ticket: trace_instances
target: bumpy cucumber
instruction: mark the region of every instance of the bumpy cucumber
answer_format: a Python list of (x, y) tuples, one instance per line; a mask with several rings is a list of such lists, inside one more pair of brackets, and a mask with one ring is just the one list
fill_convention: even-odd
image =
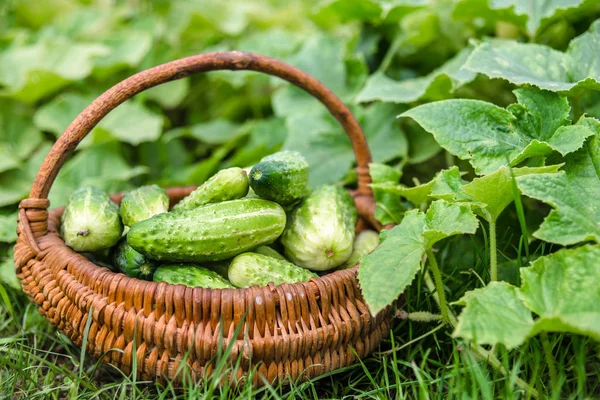
[(112, 254), (112, 259), (113, 265), (117, 267), (119, 271), (130, 277), (146, 280), (152, 280), (153, 273), (158, 266), (156, 261), (148, 259), (143, 255), (131, 247), (127, 242), (126, 237), (123, 237), (113, 249)]
[(297, 266), (287, 261), (278, 259), (260, 254), (248, 252), (241, 254), (234, 258), (229, 268), (228, 275), (230, 282), (237, 287), (244, 288), (252, 286), (264, 286), (271, 282), (277, 285), (284, 283), (293, 283), (306, 281), (318, 275), (306, 269)]
[(309, 195), (292, 213), (287, 226), (281, 238), (281, 242), (285, 249), (285, 254), (289, 260), (302, 267), (319, 271), (325, 271), (336, 267), (347, 261), (351, 254), (355, 235), (355, 227), (357, 219), (357, 212), (351, 197), (345, 190), (332, 186), (322, 186)]
[(216, 203), (224, 201), (238, 199), (247, 195), (249, 187), (248, 178), (246, 172), (240, 168), (235, 167), (222, 170), (217, 173), (174, 206), (172, 210), (187, 210), (196, 208), (211, 203)]
[(260, 246), (253, 250), (254, 253), (256, 253), (271, 257), (276, 259), (288, 261), (281, 254), (271, 247), (267, 246)]
[(287, 208), (296, 203), (308, 194), (308, 163), (300, 153), (292, 151), (283, 151), (265, 157), (257, 164), (252, 169), (249, 175), (250, 185), (256, 194), (262, 198), (274, 201)]
[(163, 265), (156, 269), (153, 279), (156, 282), (166, 282), (170, 284), (181, 284), (190, 287), (200, 287), (212, 289), (235, 288), (228, 281), (215, 272), (203, 267), (195, 265), (177, 264), (170, 264), (168, 265)]
[(168, 212), (169, 202), (169, 198), (165, 190), (156, 185), (143, 186), (129, 192), (124, 195), (121, 202), (120, 213), (123, 223), (127, 226), (131, 227), (136, 223), (149, 218), (157, 214)]
[(369, 230), (365, 230), (357, 235), (354, 241), (353, 245), (353, 249), (350, 258), (343, 264), (338, 269), (343, 269), (350, 268), (354, 266), (359, 262), (363, 255), (371, 253), (380, 243), (379, 233), (374, 231)]
[(246, 198), (205, 205), (194, 209), (157, 215), (134, 225), (127, 234), (128, 242), (133, 248), (152, 259), (187, 262), (217, 261), (226, 259), (264, 244), (270, 244), (279, 237), (285, 228), (286, 218), (284, 210), (276, 203), (262, 199)]
[(62, 217), (61, 234), (68, 246), (77, 251), (84, 252), (93, 252), (114, 246), (120, 238), (123, 230), (123, 225), (119, 216), (119, 207), (111, 201), (104, 191), (90, 186), (85, 186), (75, 191), (69, 199)]

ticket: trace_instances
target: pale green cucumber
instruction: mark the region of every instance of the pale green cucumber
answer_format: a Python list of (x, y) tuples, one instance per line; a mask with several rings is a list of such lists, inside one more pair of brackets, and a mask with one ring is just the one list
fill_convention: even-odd
[(267, 246), (260, 246), (253, 250), (254, 253), (256, 253), (271, 257), (276, 259), (283, 260), (287, 261), (284, 256), (281, 255), (281, 254), (271, 247)]
[(140, 187), (125, 194), (122, 199), (120, 209), (120, 213), (122, 220), (125, 225), (130, 227), (139, 222), (149, 218), (157, 214), (168, 212), (169, 202), (169, 198), (165, 190), (156, 185), (149, 185)]
[(295, 283), (309, 280), (310, 278), (319, 277), (315, 273), (286, 261), (256, 253), (248, 252), (239, 255), (233, 259), (228, 271), (228, 276), (231, 283), (237, 287), (244, 288), (254, 286), (264, 286), (271, 282), (277, 285), (284, 283)]
[(114, 246), (120, 238), (123, 230), (123, 226), (119, 214), (119, 207), (111, 201), (104, 191), (90, 186), (85, 186), (75, 191), (69, 199), (62, 216), (61, 227), (61, 234), (67, 245), (78, 252), (93, 252)]
[(187, 262), (199, 262), (223, 260), (265, 244), (270, 244), (280, 236), (285, 226), (286, 218), (284, 210), (276, 203), (261, 199), (246, 198), (205, 205), (191, 210), (160, 214), (134, 225), (127, 234), (128, 242), (133, 248), (152, 259)]
[(351, 196), (344, 189), (333, 186), (322, 186), (309, 195), (292, 213), (281, 239), (285, 252), (286, 257), (295, 264), (308, 269), (319, 271), (324, 271), (332, 269), (342, 264), (348, 260), (351, 254), (355, 235), (355, 227), (357, 220), (357, 212)]
[(354, 241), (353, 246), (352, 254), (348, 260), (338, 268), (343, 269), (350, 268), (354, 266), (359, 262), (363, 255), (371, 253), (380, 243), (379, 233), (374, 231), (369, 230), (365, 230), (357, 235)]
[(246, 172), (240, 168), (235, 167), (222, 170), (217, 173), (183, 199), (172, 208), (177, 211), (193, 209), (207, 204), (214, 203), (242, 198), (247, 195), (249, 187), (248, 178)]

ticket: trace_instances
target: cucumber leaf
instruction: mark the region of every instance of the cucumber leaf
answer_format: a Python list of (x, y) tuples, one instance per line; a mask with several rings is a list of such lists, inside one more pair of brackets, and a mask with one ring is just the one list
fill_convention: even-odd
[(600, 279), (600, 247), (596, 245), (588, 245), (574, 249), (564, 249), (550, 255), (540, 258), (533, 262), (531, 268), (521, 268), (521, 277), (522, 283), (519, 292), (519, 296), (527, 307), (540, 317), (536, 321), (535, 331), (560, 331), (588, 335), (600, 341), (600, 310), (597, 306), (600, 302), (600, 291), (598, 283)]
[(550, 154), (554, 149), (564, 155), (577, 149), (584, 141), (586, 137), (593, 135), (593, 123), (585, 117), (575, 125), (569, 125), (567, 101), (556, 94), (535, 88), (524, 88), (515, 91), (519, 103), (510, 105), (507, 110), (483, 101), (463, 99), (448, 100), (425, 104), (404, 112), (401, 116), (410, 117), (433, 135), (441, 146), (451, 153), (471, 163), (478, 174), (489, 174), (503, 165), (515, 165), (527, 158)]
[(594, 122), (590, 126), (595, 127), (596, 134), (588, 140), (581, 149), (564, 157), (566, 164), (563, 171), (553, 174), (545, 174), (517, 177), (518, 186), (524, 195), (540, 200), (552, 206), (553, 209), (533, 235), (538, 238), (553, 243), (568, 245), (590, 240), (600, 244), (600, 207), (598, 201), (600, 197), (600, 122), (590, 119)]
[(600, 21), (596, 21), (592, 26), (589, 31), (574, 39), (565, 53), (553, 49), (543, 45), (521, 43), (514, 41), (495, 39), (477, 46), (466, 63), (466, 68), (476, 72), (484, 74), (491, 78), (501, 78), (518, 85), (530, 84), (546, 90), (568, 94), (572, 94), (581, 89), (589, 89), (600, 90), (600, 65), (596, 56), (600, 50)]
[(375, 217), (380, 223), (384, 225), (393, 223), (398, 224), (402, 219), (403, 214), (405, 210), (398, 195), (385, 190), (380, 189), (379, 186), (386, 186), (384, 185), (396, 186), (401, 178), (401, 173), (395, 169), (387, 165), (379, 163), (369, 163), (369, 172), (373, 182), (371, 186), (372, 188), (376, 204), (375, 213)]
[(458, 323), (452, 336), (473, 340), (480, 344), (493, 344), (502, 343), (509, 349), (519, 346), (531, 334), (534, 324), (531, 312), (519, 297), (517, 288), (505, 282), (491, 282), (487, 287), (467, 292), (456, 304), (465, 306), (458, 318)]
[(478, 222), (469, 205), (465, 205), (449, 203), (443, 200), (439, 200), (432, 203), (427, 213), (414, 210), (406, 212), (400, 224), (387, 232), (384, 240), (380, 246), (370, 254), (363, 256), (359, 269), (358, 278), (363, 295), (373, 316), (395, 300), (413, 280), (420, 267), (423, 254), (437, 242), (452, 235), (467, 233), (473, 233), (477, 230)]
[(401, 81), (396, 81), (379, 72), (370, 76), (364, 87), (358, 95), (356, 101), (360, 102), (379, 101), (398, 103), (408, 103), (423, 99), (440, 99), (445, 98), (463, 85), (475, 79), (476, 73), (465, 68), (464, 65), (471, 52), (471, 48), (467, 47), (439, 68), (425, 76)]
[[(481, 344), (503, 344), (509, 349), (519, 346), (528, 338), (540, 332), (567, 332), (588, 335), (596, 340), (600, 340), (600, 312), (597, 305), (600, 301), (600, 291), (597, 283), (600, 278), (600, 247), (596, 245), (588, 245), (574, 249), (562, 249), (555, 253), (539, 258), (529, 267), (521, 268), (521, 287), (517, 288), (505, 282), (493, 282), (484, 288), (468, 292), (457, 303), (465, 306), (459, 317), (453, 336), (474, 340)], [(538, 316), (532, 319), (532, 312)]]

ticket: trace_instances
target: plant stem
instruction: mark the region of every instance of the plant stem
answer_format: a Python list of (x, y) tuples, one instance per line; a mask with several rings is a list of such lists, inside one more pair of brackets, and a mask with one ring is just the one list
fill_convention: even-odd
[(386, 71), (391, 63), (394, 56), (398, 50), (404, 39), (404, 35), (400, 32), (395, 38), (385, 55), (377, 71), (382, 73)]
[(540, 336), (542, 343), (544, 354), (548, 367), (552, 385), (553, 390), (558, 390), (558, 375), (557, 370), (554, 359), (552, 353), (552, 347), (549, 341), (547, 332), (541, 332)]
[(443, 283), (441, 275), (437, 262), (433, 253), (431, 249), (427, 249), (427, 256), (429, 260), (429, 265), (431, 270), (433, 274), (435, 285), (436, 292), (438, 296), (439, 301), (439, 305), (443, 320), (446, 322), (451, 323), (448, 306), (445, 296)]
[(496, 222), (491, 219), (489, 221), (489, 242), (490, 250), (489, 248), (490, 254), (490, 281), (498, 281), (497, 258), (497, 254), (496, 231)]

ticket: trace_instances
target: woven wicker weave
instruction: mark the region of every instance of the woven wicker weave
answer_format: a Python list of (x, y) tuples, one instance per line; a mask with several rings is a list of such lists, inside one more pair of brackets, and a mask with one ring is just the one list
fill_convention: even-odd
[[(307, 91), (323, 103), (341, 124), (351, 140), (357, 161), (358, 187), (353, 193), (361, 219), (357, 229), (378, 225), (374, 219), (374, 201), (369, 186), (368, 164), (371, 158), (362, 130), (351, 113), (335, 95), (314, 78), (282, 62), (259, 55), (234, 51), (204, 54), (174, 61), (139, 73), (121, 82), (100, 96), (77, 117), (57, 141), (46, 158), (33, 184), (30, 197), (20, 202), (18, 239), (15, 249), (15, 269), (25, 292), (47, 319), (80, 346), (90, 314), (87, 351), (97, 357), (112, 349), (103, 359), (129, 373), (135, 355), (139, 378), (174, 378), (184, 358), (196, 377), (211, 374), (213, 360), (219, 349), (234, 341), (229, 359), (232, 363), (242, 357), (237, 376), (242, 377), (251, 368), (257, 368), (255, 385), (263, 384), (262, 376), (272, 382), (310, 378), (350, 364), (371, 352), (388, 332), (388, 308), (373, 318), (363, 300), (356, 279), (357, 267), (332, 273), (308, 282), (242, 289), (212, 290), (136, 280), (98, 266), (66, 246), (59, 233), (61, 209), (49, 211), (48, 192), (61, 166), (78, 144), (107, 113), (132, 96), (148, 88), (198, 72), (224, 69), (257, 71), (280, 77)], [(168, 189), (172, 203), (176, 203), (194, 188)], [(241, 324), (239, 334), (235, 337), (235, 329)], [(120, 195), (114, 195), (113, 200), (120, 202)], [(218, 337), (224, 332), (224, 341)]]

